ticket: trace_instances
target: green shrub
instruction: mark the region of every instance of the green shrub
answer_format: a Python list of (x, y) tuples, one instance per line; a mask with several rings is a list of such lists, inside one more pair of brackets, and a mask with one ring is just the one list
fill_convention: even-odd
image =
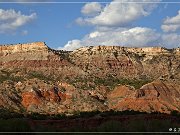
[(29, 118), (37, 120), (42, 120), (47, 119), (47, 115), (38, 113), (32, 113), (28, 115), (28, 119)]
[(48, 81), (54, 81), (54, 78), (50, 75), (47, 76), (40, 72), (32, 71), (28, 73), (28, 78), (30, 79), (37, 78), (41, 80)]
[(24, 79), (24, 78), (20, 76), (15, 76), (11, 74), (15, 72), (15, 71), (1, 70), (0, 73), (1, 71), (0, 78), (0, 83), (2, 83), (4, 81), (10, 80), (14, 82), (23, 81)]
[(1, 119), (5, 119), (18, 118), (23, 118), (23, 114), (11, 111), (3, 109), (0, 109), (0, 117)]
[(175, 110), (173, 110), (172, 112), (171, 110), (171, 115), (176, 116), (180, 116), (180, 112), (179, 112)]
[(103, 85), (108, 86), (112, 89), (119, 84), (124, 85), (128, 85), (132, 86), (136, 89), (138, 89), (142, 87), (143, 85), (148, 83), (152, 81), (150, 80), (146, 80), (130, 79), (119, 79), (110, 77), (105, 79), (100, 78), (96, 78), (94, 81), (95, 84), (98, 85)]

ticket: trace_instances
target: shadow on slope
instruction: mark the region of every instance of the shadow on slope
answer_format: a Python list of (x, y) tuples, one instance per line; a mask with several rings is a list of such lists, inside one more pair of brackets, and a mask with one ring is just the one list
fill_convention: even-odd
[[(97, 111), (93, 112), (77, 112), (73, 115), (69, 116), (59, 114), (57, 115), (48, 115), (32, 113), (32, 114), (24, 115), (12, 112), (5, 110), (1, 110), (0, 129), (1, 132), (174, 132), (175, 129), (178, 134), (180, 125), (180, 113), (173, 111), (170, 115), (166, 114), (162, 114), (157, 112), (149, 114), (144, 112), (130, 111), (115, 111), (111, 110), (106, 112), (101, 112)], [(172, 131), (168, 130), (172, 129)]]

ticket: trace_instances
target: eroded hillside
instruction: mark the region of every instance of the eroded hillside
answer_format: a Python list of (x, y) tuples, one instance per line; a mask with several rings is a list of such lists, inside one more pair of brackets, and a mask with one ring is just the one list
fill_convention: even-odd
[(28, 44), (8, 45), (0, 46), (0, 107), (21, 112), (33, 112), (53, 114), (61, 113), (65, 113), (69, 114), (80, 111), (93, 111), (97, 110), (101, 111), (116, 110), (120, 111), (129, 110), (152, 112), (158, 111), (159, 112), (169, 113), (173, 110), (180, 111), (180, 48), (169, 49), (158, 47), (136, 48), (130, 48), (115, 46), (106, 46), (86, 47), (80, 48), (71, 52), (56, 50), (49, 48), (44, 42), (37, 42)]

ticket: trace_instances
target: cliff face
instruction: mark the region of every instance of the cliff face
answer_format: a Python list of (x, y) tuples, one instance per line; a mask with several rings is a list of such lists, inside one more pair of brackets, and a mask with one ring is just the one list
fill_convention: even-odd
[(117, 77), (118, 78), (124, 77), (131, 78), (139, 78), (143, 77), (152, 78), (154, 79), (164, 75), (175, 74), (176, 74), (178, 69), (180, 57), (180, 53), (179, 53), (178, 49), (174, 49), (170, 50), (164, 48), (158, 47), (136, 48), (129, 48), (113, 46), (99, 46), (95, 47), (87, 47), (81, 48), (70, 53), (70, 57), (74, 64), (75, 63), (84, 70), (84, 71), (89, 73), (89, 74), (101, 77), (101, 76), (104, 77), (108, 75)]
[(48, 51), (48, 47), (44, 44), (46, 43), (40, 42), (35, 42), (37, 43), (22, 44), (12, 45), (6, 46), (8, 45), (1, 45), (0, 48), (0, 53), (1, 59), (0, 61), (2, 62), (6, 62), (16, 60), (47, 60)]
[[(43, 42), (37, 42), (33, 43), (23, 44), (12, 45), (8, 45), (0, 46), (0, 62), (1, 68), (11, 68), (9, 69), (18, 68), (26, 69), (29, 71), (39, 71), (44, 72), (44, 73), (49, 75), (52, 74), (58, 74), (62, 76), (66, 74), (73, 74), (77, 75), (79, 74), (79, 70), (78, 67), (73, 69), (73, 65), (64, 57), (67, 55), (67, 52), (63, 51), (57, 51), (50, 48)], [(66, 66), (67, 68), (64, 67)]]
[(36, 42), (32, 43), (21, 44), (9, 45), (0, 45), (1, 54), (2, 53), (11, 53), (9, 54), (14, 53), (21, 52), (36, 51), (41, 51), (39, 50), (44, 51), (48, 49), (48, 48), (45, 44), (44, 42)]
[(71, 52), (50, 49), (44, 42), (35, 42), (35, 43), (11, 45), (4, 45), (0, 46), (0, 107), (11, 109), (20, 110), (23, 108), (30, 112), (49, 113), (62, 113), (66, 112), (71, 113), (77, 111), (110, 110), (108, 109), (121, 110), (128, 110), (145, 111), (149, 112), (156, 111), (168, 113), (173, 110), (180, 111), (180, 104), (179, 100), (180, 94), (180, 48), (172, 49), (168, 49), (160, 47), (132, 48), (115, 46), (107, 46), (83, 47)]
[(81, 74), (82, 77), (89, 76), (102, 77), (113, 76), (119, 78), (143, 78), (141, 77), (156, 79), (161, 76), (168, 75), (177, 75), (179, 70), (179, 66), (180, 54), (179, 48), (173, 49), (168, 49), (160, 47), (133, 48), (114, 46), (107, 46), (85, 47), (76, 50), (72, 52), (59, 51), (51, 49), (42, 42), (34, 42), (36, 43), (23, 44), (4, 46), (0, 46), (0, 63), (1, 67), (11, 68), (11, 67), (15, 68), (17, 67), (26, 68), (30, 70), (42, 70), (43, 72), (47, 72), (47, 74), (55, 73), (64, 76), (63, 70), (69, 70), (71, 76), (77, 76)]

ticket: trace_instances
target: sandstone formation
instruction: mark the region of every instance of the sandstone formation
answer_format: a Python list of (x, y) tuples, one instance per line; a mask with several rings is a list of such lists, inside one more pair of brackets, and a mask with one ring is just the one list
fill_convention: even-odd
[(116, 87), (114, 91), (110, 92), (108, 96), (108, 103), (110, 106), (110, 108), (118, 110), (127, 110), (127, 109), (131, 110), (151, 112), (156, 111), (164, 113), (169, 113), (173, 110), (177, 110), (178, 112), (180, 105), (180, 92), (175, 88), (174, 88), (172, 84), (166, 84), (160, 81), (154, 81), (156, 82), (149, 83), (141, 87), (140, 89), (136, 90), (130, 87), (124, 86), (120, 86)]
[(159, 111), (157, 112), (169, 113), (174, 110), (180, 111), (180, 48), (170, 49), (159, 47), (131, 48), (116, 46), (107, 46), (83, 47), (71, 52), (51, 49), (43, 42), (35, 42), (35, 43), (11, 45), (0, 45), (0, 107), (12, 110), (29, 113), (33, 112), (54, 114), (63, 113), (71, 113), (83, 111), (96, 111), (94, 110), (106, 111), (111, 109), (116, 110), (130, 110), (152, 112)]

